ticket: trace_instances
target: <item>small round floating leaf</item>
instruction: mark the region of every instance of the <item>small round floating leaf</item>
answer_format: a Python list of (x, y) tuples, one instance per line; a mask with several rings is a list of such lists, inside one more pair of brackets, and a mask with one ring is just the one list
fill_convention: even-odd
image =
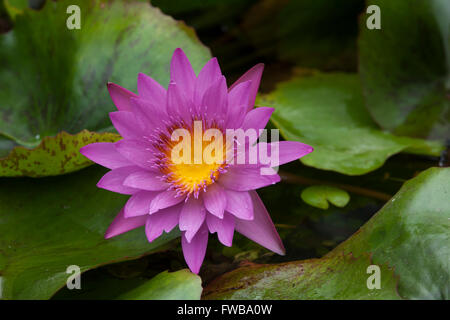
[(328, 209), (329, 206), (328, 201), (338, 207), (342, 207), (346, 206), (350, 199), (348, 192), (339, 188), (330, 186), (312, 186), (303, 190), (301, 194), (301, 198), (308, 204), (315, 207), (322, 209)]

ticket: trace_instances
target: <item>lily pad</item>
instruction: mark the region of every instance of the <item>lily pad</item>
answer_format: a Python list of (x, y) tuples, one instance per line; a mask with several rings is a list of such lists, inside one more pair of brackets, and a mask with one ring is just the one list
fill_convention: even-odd
[(304, 164), (320, 169), (331, 170), (350, 175), (361, 175), (376, 169), (383, 165), (387, 158), (402, 151), (437, 156), (444, 149), (440, 143), (405, 137), (396, 136), (379, 130), (364, 107), (364, 102), (361, 85), (358, 76), (354, 74), (337, 73), (323, 74), (315, 72), (304, 71), (302, 75), (296, 77), (289, 81), (279, 84), (276, 90), (266, 95), (260, 96), (256, 104), (275, 107), (271, 120), (287, 140), (296, 140), (314, 146), (314, 152), (300, 159)]
[[(395, 297), (395, 275), (399, 278), (398, 285), (398, 293), (402, 298), (415, 299), (449, 299), (450, 285), (449, 244), (450, 238), (450, 224), (449, 220), (450, 206), (448, 199), (450, 192), (450, 168), (431, 168), (406, 183), (390, 201), (355, 234), (321, 259), (301, 261), (274, 265), (259, 265), (235, 270), (217, 279), (205, 289), (205, 298), (226, 299), (231, 298), (248, 299), (255, 298), (276, 299), (280, 298), (287, 299), (391, 299)], [(366, 285), (370, 275), (366, 273), (368, 265), (377, 265), (380, 269), (381, 289), (369, 289)], [(395, 273), (394, 277), (390, 268), (394, 268)]]
[(128, 197), (97, 188), (96, 183), (106, 171), (96, 165), (76, 173), (62, 176), (37, 179), (25, 178), (18, 179), (0, 178), (0, 274), (2, 285), (0, 295), (5, 299), (48, 299), (65, 284), (69, 276), (66, 272), (67, 266), (78, 265), (82, 272), (109, 263), (133, 259), (166, 248), (169, 241), (180, 235), (178, 231), (163, 235), (152, 243), (148, 243), (143, 228), (136, 229), (108, 240), (104, 240), (105, 231), (123, 206)]
[(400, 276), (399, 293), (402, 297), (412, 299), (450, 299), (450, 246), (450, 204), (449, 200), (450, 190), (450, 168), (431, 168), (420, 174), (415, 178), (405, 183), (401, 189), (383, 208), (356, 233), (330, 253), (327, 257), (351, 252), (356, 256), (369, 251), (373, 256), (374, 263), (386, 263), (395, 268), (395, 272)]
[(13, 149), (6, 157), (0, 158), (0, 176), (11, 177), (19, 176), (38, 177), (63, 174), (78, 170), (88, 166), (94, 163), (79, 153), (79, 149), (84, 145), (96, 142), (114, 142), (122, 138), (118, 134), (110, 133), (95, 133), (84, 130), (82, 132), (72, 135), (65, 132), (60, 133), (54, 137), (45, 137), (37, 147), (31, 150), (20, 146)]
[(346, 206), (350, 199), (348, 192), (339, 188), (330, 186), (312, 186), (303, 190), (301, 194), (301, 198), (308, 204), (315, 207), (326, 210), (329, 206), (329, 202), (333, 204), (338, 207), (342, 207)]
[(153, 278), (142, 285), (126, 293), (122, 294), (117, 297), (119, 299), (131, 300), (140, 299), (163, 300), (199, 300), (202, 292), (201, 278), (185, 269), (173, 273), (163, 272)]
[(125, 279), (120, 279), (104, 273), (95, 275), (95, 279), (89, 279), (89, 273), (83, 274), (83, 283), (80, 290), (75, 290), (63, 289), (54, 296), (54, 299), (63, 300), (69, 299), (98, 300), (109, 300), (113, 299), (130, 300), (199, 300), (202, 292), (201, 279), (198, 275), (192, 273), (186, 269), (173, 272), (163, 272), (150, 279), (140, 277)]
[(396, 289), (397, 279), (392, 269), (385, 266), (380, 266), (380, 289), (369, 289), (367, 285), (368, 278), (372, 276), (366, 272), (372, 263), (369, 257), (361, 257), (357, 259), (350, 254), (328, 259), (317, 259), (273, 265), (257, 265), (241, 268), (226, 274), (213, 282), (204, 290), (204, 299), (295, 299), (301, 300), (318, 299), (322, 300), (335, 299), (399, 299)]
[(366, 4), (379, 6), (381, 14), (381, 30), (371, 30), (366, 27), (366, 18), (361, 19), (359, 45), (359, 68), (364, 87), (367, 107), (376, 122), (383, 128), (398, 134), (437, 139), (444, 139), (450, 137), (450, 2), (446, 0), (419, 0), (412, 2), (408, 0), (369, 0)]
[(62, 131), (74, 134), (86, 129), (94, 132), (109, 131), (112, 127), (107, 113), (115, 109), (106, 89), (106, 82), (117, 83), (126, 88), (135, 92), (138, 72), (146, 73), (162, 84), (168, 84), (170, 59), (174, 50), (179, 46), (186, 52), (195, 70), (199, 71), (200, 67), (210, 58), (210, 51), (200, 43), (193, 30), (165, 15), (145, 2), (85, 0), (77, 1), (81, 14), (81, 29), (69, 29), (65, 24), (70, 15), (65, 10), (74, 2), (70, 0), (56, 2), (48, 1), (40, 11), (25, 8), (14, 16), (14, 29), (0, 37), (0, 133), (26, 147), (36, 147), (45, 136), (54, 136)]

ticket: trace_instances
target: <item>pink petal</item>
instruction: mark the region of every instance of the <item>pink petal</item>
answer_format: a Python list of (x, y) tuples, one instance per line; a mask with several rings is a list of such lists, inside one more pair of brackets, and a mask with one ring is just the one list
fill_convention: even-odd
[(123, 157), (127, 159), (131, 162), (145, 169), (149, 170), (153, 170), (153, 164), (152, 160), (154, 156), (154, 151), (152, 146), (150, 143), (140, 140), (131, 140), (125, 139), (117, 142), (114, 145), (116, 149)]
[(232, 90), (230, 87), (228, 98), (229, 100), (229, 104), (235, 106), (245, 105), (246, 106), (244, 110), (243, 111), (245, 115), (247, 112), (247, 105), (249, 98), (252, 81), (245, 81), (233, 86)]
[(213, 215), (209, 214), (206, 219), (208, 228), (211, 233), (217, 232), (218, 236), (220, 242), (226, 246), (231, 247), (233, 238), (235, 222), (235, 217), (226, 212), (222, 220)]
[(100, 142), (98, 143), (93, 143), (85, 146), (80, 149), (80, 153), (86, 157), (94, 162), (103, 166), (110, 169), (113, 169), (131, 165), (133, 164), (129, 161), (119, 153), (116, 150), (113, 143), (105, 142)]
[(184, 93), (186, 97), (192, 99), (193, 97), (194, 87), (196, 76), (188, 59), (182, 49), (178, 48), (174, 51), (172, 58), (170, 69), (170, 80), (178, 84)]
[(227, 112), (228, 102), (228, 98), (227, 87), (225, 77), (221, 76), (221, 77), (209, 86), (204, 95), (202, 100), (202, 104), (201, 113), (209, 119), (213, 119), (217, 120), (217, 117), (225, 118)]
[(190, 99), (188, 99), (183, 90), (181, 85), (171, 82), (168, 87), (167, 96), (167, 112), (170, 116), (174, 117), (179, 116), (183, 120), (187, 121), (191, 120), (191, 116), (194, 112), (192, 102)]
[(157, 173), (149, 171), (143, 170), (139, 170), (129, 175), (125, 180), (123, 184), (126, 186), (138, 189), (152, 191), (157, 191), (166, 190), (170, 185), (162, 181), (157, 177)]
[(251, 81), (245, 81), (247, 82), (242, 82), (237, 85), (229, 92), (228, 97), (228, 105), (227, 124), (226, 128), (237, 128), (241, 127), (248, 109), (248, 103), (251, 85)]
[(189, 243), (185, 237), (185, 234), (182, 235), (182, 247), (184, 256), (187, 264), (192, 272), (198, 274), (199, 271), (204, 259), (206, 251), (208, 239), (208, 230), (205, 223), (192, 239)]
[(156, 192), (148, 191), (139, 191), (131, 196), (127, 202), (124, 209), (124, 214), (126, 218), (149, 214), (150, 210), (150, 204), (157, 194)]
[(219, 184), (228, 189), (239, 191), (245, 191), (252, 190), (260, 188), (280, 182), (280, 176), (274, 172), (274, 174), (261, 174), (261, 166), (255, 165), (234, 165), (227, 168), (227, 172), (221, 175), (218, 181)]
[(123, 194), (134, 194), (140, 190), (132, 188), (122, 185), (127, 176), (139, 169), (138, 167), (134, 166), (129, 166), (127, 167), (123, 167), (114, 169), (106, 173), (100, 180), (97, 184), (97, 187), (107, 190)]
[(171, 190), (166, 190), (168, 191), (163, 191), (161, 192), (155, 197), (150, 206), (150, 214), (152, 214), (158, 211), (159, 210), (167, 208), (175, 205), (185, 200), (185, 196), (177, 196), (177, 191)]
[(248, 238), (272, 251), (281, 255), (285, 255), (285, 249), (273, 223), (264, 205), (258, 195), (255, 191), (249, 191), (253, 202), (254, 212), (254, 219), (250, 221), (238, 219), (235, 220), (235, 230)]
[(156, 106), (162, 107), (165, 105), (166, 95), (166, 90), (156, 81), (147, 75), (139, 72), (137, 87), (139, 96), (147, 100), (150, 100)]
[(130, 103), (130, 98), (133, 97), (137, 97), (137, 95), (130, 91), (116, 84), (112, 83), (108, 83), (107, 86), (110, 95), (113, 102), (119, 111), (131, 111), (132, 109)]
[(137, 139), (141, 138), (144, 134), (141, 126), (137, 120), (134, 113), (125, 111), (117, 111), (109, 113), (110, 118), (114, 126), (121, 136), (125, 138), (132, 139)]
[(179, 216), (182, 206), (181, 204), (162, 210), (147, 217), (145, 230), (148, 241), (151, 242), (160, 236), (161, 236), (163, 231), (169, 232), (178, 224)]
[[(270, 157), (275, 148), (278, 148), (278, 166), (298, 159), (312, 152), (314, 150), (311, 146), (295, 141), (280, 141), (278, 142), (273, 142), (268, 144), (264, 142), (258, 143), (259, 154), (266, 152), (270, 159)], [(269, 163), (260, 162), (263, 160), (260, 158), (259, 163), (267, 164)], [(264, 151), (261, 151), (263, 147)]]
[(194, 99), (194, 105), (198, 105), (202, 102), (203, 96), (206, 91), (211, 85), (213, 83), (223, 76), (222, 75), (217, 59), (218, 58), (213, 58), (207, 62), (200, 72), (195, 82)]
[(250, 91), (248, 103), (248, 107), (247, 111), (254, 107), (257, 92), (259, 87), (261, 78), (264, 68), (264, 64), (261, 63), (256, 65), (250, 69), (239, 78), (229, 89), (230, 92), (235, 86), (236, 86), (240, 83), (251, 80), (251, 86), (249, 90)]
[(150, 131), (159, 127), (163, 126), (163, 120), (168, 118), (166, 111), (166, 102), (162, 105), (156, 105), (151, 101), (140, 98), (131, 98), (130, 102), (132, 106), (133, 113), (135, 114), (136, 118), (139, 123), (145, 130)]
[(203, 204), (201, 200), (190, 197), (181, 210), (179, 222), (179, 227), (181, 231), (187, 231), (183, 234), (189, 243), (193, 237), (202, 225), (205, 219), (206, 211)]
[(248, 192), (242, 192), (230, 190), (225, 190), (227, 198), (227, 202), (226, 211), (232, 214), (240, 219), (248, 220), (252, 220), (254, 215), (253, 210), (253, 204), (250, 196)]
[(216, 183), (207, 187), (207, 191), (203, 195), (203, 201), (205, 206), (208, 211), (219, 218), (223, 218), (224, 212), (226, 206), (227, 200), (225, 190), (219, 185)]
[(146, 222), (147, 216), (142, 216), (131, 218), (124, 218), (124, 210), (122, 209), (113, 221), (107, 230), (105, 234), (105, 240), (131, 230), (144, 225)]
[(274, 108), (264, 107), (260, 107), (252, 110), (248, 112), (244, 119), (244, 121), (242, 125), (242, 128), (244, 131), (250, 128), (253, 129), (257, 130), (257, 134), (259, 137), (259, 130), (265, 128), (274, 110)]

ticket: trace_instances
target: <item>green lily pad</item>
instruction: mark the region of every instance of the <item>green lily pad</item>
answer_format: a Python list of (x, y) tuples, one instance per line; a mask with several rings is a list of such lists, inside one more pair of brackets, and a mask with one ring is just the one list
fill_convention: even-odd
[(145, 2), (85, 0), (77, 1), (81, 14), (81, 29), (67, 29), (66, 22), (70, 15), (66, 13), (66, 8), (74, 2), (66, 0), (57, 2), (47, 1), (43, 9), (37, 11), (25, 8), (14, 17), (14, 29), (0, 37), (0, 133), (26, 147), (36, 147), (45, 136), (54, 136), (63, 130), (74, 135), (84, 129), (96, 132), (112, 130), (108, 112), (115, 110), (106, 88), (106, 82), (113, 82), (135, 92), (139, 72), (146, 73), (162, 84), (168, 84), (170, 59), (174, 50), (179, 46), (186, 52), (195, 70), (199, 71), (200, 67), (210, 58), (210, 51), (200, 43), (193, 30), (165, 15)]
[(48, 299), (65, 284), (69, 276), (66, 272), (67, 266), (78, 265), (82, 272), (109, 263), (132, 259), (166, 248), (169, 241), (179, 235), (178, 230), (164, 235), (149, 244), (142, 227), (107, 240), (104, 239), (105, 231), (123, 206), (128, 197), (97, 188), (96, 183), (106, 171), (98, 166), (92, 166), (74, 174), (39, 179), (23, 178), (0, 178), (0, 273), (2, 284), (0, 295), (5, 299)]
[(378, 5), (381, 13), (381, 30), (369, 30), (366, 26), (366, 18), (361, 19), (359, 45), (360, 54), (359, 67), (364, 87), (364, 92), (368, 109), (375, 120), (381, 127), (397, 134), (438, 139), (444, 139), (450, 137), (450, 2), (446, 0), (419, 0), (412, 2), (408, 0), (368, 0), (367, 5)]
[(79, 153), (79, 149), (84, 145), (96, 142), (114, 142), (122, 138), (118, 134), (110, 133), (95, 133), (84, 130), (82, 132), (72, 135), (65, 132), (60, 133), (54, 137), (45, 137), (37, 147), (31, 150), (20, 146), (13, 149), (6, 157), (0, 158), (0, 176), (11, 177), (19, 176), (38, 177), (56, 175), (67, 173), (81, 169), (94, 163)]
[(202, 292), (201, 279), (198, 275), (193, 274), (189, 270), (185, 269), (172, 273), (164, 272), (159, 274), (150, 280), (128, 292), (122, 294), (117, 297), (118, 299), (133, 300), (138, 299), (161, 300), (199, 300)]
[[(204, 290), (205, 298), (226, 299), (232, 298), (299, 299), (394, 299), (396, 294), (394, 277), (390, 268), (394, 268), (398, 280), (398, 293), (402, 298), (415, 299), (449, 299), (450, 285), (449, 243), (450, 239), (450, 204), (448, 200), (450, 192), (450, 168), (431, 168), (406, 183), (390, 201), (355, 234), (321, 259), (294, 262), (272, 265), (259, 265), (235, 270), (217, 279)], [(369, 289), (366, 285), (370, 276), (367, 272), (368, 265), (377, 265), (380, 269), (380, 276), (381, 289)]]
[(320, 169), (331, 170), (350, 175), (361, 175), (376, 169), (383, 165), (387, 158), (402, 151), (437, 156), (444, 149), (440, 143), (405, 137), (396, 136), (379, 130), (364, 107), (364, 101), (358, 75), (341, 73), (325, 74), (310, 72), (304, 72), (304, 74), (284, 83), (279, 84), (276, 90), (269, 94), (259, 97), (257, 104), (276, 108), (271, 119), (286, 139), (300, 141), (314, 147), (314, 152), (300, 159), (304, 164)]
[(295, 299), (301, 300), (318, 299), (322, 300), (335, 299), (399, 299), (396, 289), (398, 279), (394, 274), (393, 270), (384, 265), (380, 267), (380, 289), (369, 289), (367, 285), (368, 279), (371, 275), (366, 272), (372, 263), (368, 256), (355, 258), (351, 254), (329, 259), (315, 259), (297, 262), (291, 262), (275, 265), (256, 265), (237, 269), (215, 280), (204, 290), (204, 299)]
[(53, 298), (59, 300), (77, 299), (90, 300), (109, 300), (113, 299), (130, 300), (199, 300), (202, 292), (201, 279), (198, 275), (191, 273), (188, 269), (184, 269), (174, 272), (163, 272), (150, 279), (139, 277), (124, 279), (117, 278), (104, 273), (97, 274), (91, 279), (85, 279), (90, 277), (89, 273), (83, 274), (83, 282), (80, 290), (70, 290), (65, 288), (56, 294)]
[(346, 206), (350, 199), (348, 192), (339, 188), (330, 186), (312, 186), (303, 190), (301, 194), (301, 198), (308, 204), (315, 207), (326, 210), (329, 206), (329, 202), (333, 204), (338, 207), (342, 207)]
[(383, 208), (356, 233), (330, 253), (326, 257), (352, 252), (356, 257), (364, 252), (370, 252), (373, 256), (374, 263), (386, 263), (395, 268), (395, 272), (400, 276), (399, 293), (402, 297), (412, 299), (450, 299), (450, 237), (450, 204), (449, 200), (450, 190), (450, 168), (431, 168), (405, 183), (401, 189)]

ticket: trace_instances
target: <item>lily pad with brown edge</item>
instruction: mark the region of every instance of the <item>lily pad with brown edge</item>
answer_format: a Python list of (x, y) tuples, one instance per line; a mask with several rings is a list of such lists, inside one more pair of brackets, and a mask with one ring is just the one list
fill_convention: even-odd
[(45, 137), (37, 147), (30, 149), (20, 146), (14, 147), (6, 157), (0, 158), (0, 176), (9, 177), (25, 176), (32, 177), (38, 177), (58, 175), (72, 172), (84, 168), (94, 163), (79, 153), (79, 148), (90, 143), (101, 142), (114, 142), (121, 139), (120, 135), (113, 133), (96, 133), (83, 130), (82, 132), (72, 135), (65, 132), (61, 132), (54, 137)]
[(322, 300), (335, 299), (341, 300), (346, 299), (400, 299), (397, 290), (398, 278), (392, 269), (385, 265), (379, 266), (379, 284), (375, 277), (368, 279), (371, 275), (367, 273), (367, 269), (373, 264), (369, 256), (363, 256), (356, 259), (351, 253), (330, 259), (313, 259), (304, 261), (283, 263), (276, 265), (252, 265), (235, 270), (213, 281), (204, 291), (203, 299), (270, 299), (283, 300), (290, 299), (303, 300), (318, 299)]
[[(237, 269), (218, 278), (205, 289), (203, 298), (210, 299), (369, 299), (392, 299), (396, 297), (397, 281), (393, 279), (398, 277), (398, 296), (407, 299), (449, 299), (450, 279), (449, 249), (450, 235), (450, 202), (448, 201), (450, 193), (450, 168), (430, 168), (404, 184), (398, 193), (355, 234), (321, 259), (306, 260), (272, 265), (258, 265)], [(371, 289), (374, 279), (377, 267), (379, 273), (380, 289)]]

